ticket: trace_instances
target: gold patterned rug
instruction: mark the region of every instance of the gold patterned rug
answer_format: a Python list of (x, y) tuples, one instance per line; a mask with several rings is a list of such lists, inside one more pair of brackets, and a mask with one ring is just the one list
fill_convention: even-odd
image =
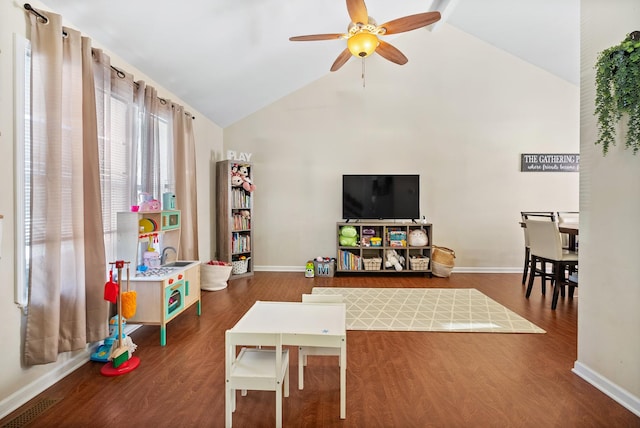
[(347, 330), (425, 331), (454, 332), (515, 333), (547, 333), (542, 329), (475, 289), (394, 288), (359, 288), (313, 287), (312, 294), (342, 294), (346, 307), (346, 316)]

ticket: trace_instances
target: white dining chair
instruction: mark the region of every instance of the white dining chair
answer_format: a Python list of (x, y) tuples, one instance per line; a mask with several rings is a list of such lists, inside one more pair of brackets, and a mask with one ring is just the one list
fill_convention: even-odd
[[(282, 337), (280, 333), (249, 333), (227, 330), (225, 337), (225, 373), (226, 377), (225, 396), (225, 427), (232, 428), (232, 415), (236, 408), (236, 390), (241, 389), (243, 397), (247, 390), (275, 391), (276, 397), (276, 428), (282, 428), (282, 406), (283, 388), (285, 397), (289, 397), (289, 351), (282, 348)], [(237, 346), (243, 346), (238, 354)], [(255, 346), (259, 348), (250, 348), (246, 346)], [(266, 349), (261, 347), (271, 347)]]
[[(562, 240), (557, 223), (548, 221), (525, 220), (525, 224), (529, 234), (529, 240), (531, 252), (532, 263), (537, 263), (538, 261), (550, 263), (552, 266), (552, 272), (554, 283), (553, 295), (551, 309), (556, 309), (559, 292), (564, 296), (564, 286), (569, 283), (569, 297), (573, 297), (573, 291), (576, 284), (567, 280), (567, 270), (576, 271), (578, 264), (578, 255), (576, 252), (563, 249)], [(526, 297), (529, 298), (533, 286), (534, 276), (530, 275), (526, 293)]]
[[(315, 347), (309, 346), (300, 346), (298, 349), (298, 384), (300, 390), (302, 390), (304, 386), (304, 367), (307, 366), (307, 358), (309, 355), (314, 356), (335, 356), (340, 357), (340, 349), (336, 348)], [(337, 295), (305, 294), (302, 294), (302, 303), (315, 303), (319, 304), (336, 303), (343, 303), (343, 295)]]
[[(546, 294), (546, 281), (547, 277), (546, 272), (546, 266), (544, 262), (541, 262), (541, 266), (539, 267), (535, 264), (532, 265), (531, 260), (531, 256), (529, 240), (529, 234), (527, 228), (523, 227), (525, 246), (524, 268), (523, 270), (522, 285), (527, 284), (528, 275), (541, 276), (542, 286), (542, 294)], [(538, 211), (534, 212), (521, 212), (522, 223), (529, 219), (550, 221), (552, 222), (556, 221), (556, 214), (552, 211)]]

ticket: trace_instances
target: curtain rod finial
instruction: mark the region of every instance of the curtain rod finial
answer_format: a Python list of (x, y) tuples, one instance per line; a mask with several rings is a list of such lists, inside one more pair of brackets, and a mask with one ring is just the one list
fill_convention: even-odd
[(48, 18), (40, 13), (32, 7), (29, 3), (25, 3), (23, 6), (25, 10), (26, 10), (32, 13), (37, 16), (40, 21), (45, 24), (48, 23)]

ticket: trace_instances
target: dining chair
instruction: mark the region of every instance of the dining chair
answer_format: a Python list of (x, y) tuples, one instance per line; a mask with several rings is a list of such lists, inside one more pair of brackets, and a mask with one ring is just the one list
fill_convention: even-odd
[[(539, 270), (536, 265), (532, 265), (531, 261), (531, 257), (528, 231), (526, 227), (522, 227), (524, 235), (525, 245), (525, 253), (523, 275), (521, 284), (526, 285), (528, 276), (532, 274), (535, 276), (541, 276), (542, 282), (542, 294), (546, 294), (546, 280), (549, 276), (546, 273), (546, 265), (544, 261), (540, 262), (541, 264)], [(543, 220), (552, 222), (556, 222), (556, 214), (552, 211), (538, 211), (534, 212), (521, 212), (521, 217), (523, 224), (527, 219)]]
[[(289, 397), (289, 351), (282, 348), (282, 335), (278, 333), (250, 333), (227, 330), (225, 337), (225, 374), (226, 378), (225, 395), (225, 427), (230, 428), (232, 424), (232, 415), (236, 407), (236, 390), (241, 389), (243, 397), (247, 390), (275, 391), (276, 397), (276, 428), (282, 428), (282, 400), (284, 387), (284, 397)], [(243, 346), (238, 354), (237, 346)], [(255, 346), (258, 348), (251, 348), (246, 346)]]
[[(525, 221), (526, 230), (528, 230), (531, 255), (531, 262), (534, 267), (538, 261), (550, 263), (552, 266), (552, 272), (554, 283), (553, 295), (551, 309), (555, 310), (557, 305), (558, 297), (561, 292), (564, 297), (564, 289), (565, 285), (569, 284), (569, 298), (573, 297), (573, 292), (577, 283), (570, 282), (567, 277), (567, 270), (575, 271), (578, 265), (578, 255), (576, 252), (563, 249), (561, 236), (556, 222), (533, 220), (529, 219)], [(527, 299), (530, 296), (534, 281), (534, 275), (530, 274), (526, 294)]]
[[(316, 356), (340, 356), (340, 349), (336, 348), (304, 346), (300, 346), (298, 350), (298, 377), (299, 389), (302, 390), (304, 386), (304, 367), (307, 366), (307, 358), (309, 355)], [(333, 303), (343, 303), (343, 295), (337, 295), (305, 294), (302, 294), (302, 303), (316, 303), (320, 304)]]
[[(559, 224), (579, 224), (579, 212), (571, 211), (557, 211), (557, 220)], [(564, 249), (574, 249), (576, 248), (571, 248), (569, 235), (565, 233), (561, 233), (563, 244)], [(577, 235), (575, 238), (577, 244)]]

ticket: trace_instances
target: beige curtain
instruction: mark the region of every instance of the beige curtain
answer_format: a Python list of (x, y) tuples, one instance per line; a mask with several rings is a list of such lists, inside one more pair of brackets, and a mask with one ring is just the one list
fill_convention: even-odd
[(135, 199), (131, 200), (129, 191), (135, 186), (136, 174), (130, 172), (135, 170), (130, 158), (130, 147), (133, 141), (135, 108), (133, 96), (135, 84), (132, 75), (111, 66), (110, 58), (101, 49), (93, 49), (94, 71), (99, 144), (99, 151), (101, 166), (102, 215), (104, 226), (104, 235), (106, 254), (106, 261), (115, 261), (117, 257), (117, 212), (129, 211), (131, 205), (135, 205)]
[(195, 149), (195, 140), (193, 132), (193, 119), (191, 115), (185, 112), (182, 106), (173, 103), (173, 118), (172, 123), (173, 139), (176, 204), (181, 211), (180, 258), (186, 260), (199, 260), (198, 247), (197, 204)]
[(83, 349), (87, 342), (104, 338), (108, 333), (106, 323), (108, 304), (101, 298), (106, 274), (102, 225), (100, 211), (100, 193), (98, 173), (97, 142), (91, 59), (89, 41), (73, 29), (62, 27), (60, 15), (48, 13), (49, 23), (43, 24), (30, 13), (32, 53), (32, 123), (31, 244), (28, 306), (24, 355), (25, 364), (30, 365), (54, 362), (60, 352)]
[(86, 342), (94, 342), (104, 339), (108, 334), (108, 326), (107, 321), (109, 305), (104, 299), (104, 285), (106, 276), (104, 230), (102, 211), (102, 199), (100, 165), (99, 134), (98, 119), (91, 41), (88, 37), (82, 37), (82, 75), (83, 97), (82, 103), (83, 155), (82, 172), (83, 176), (84, 222), (84, 245), (85, 263), (84, 267), (86, 299)]

